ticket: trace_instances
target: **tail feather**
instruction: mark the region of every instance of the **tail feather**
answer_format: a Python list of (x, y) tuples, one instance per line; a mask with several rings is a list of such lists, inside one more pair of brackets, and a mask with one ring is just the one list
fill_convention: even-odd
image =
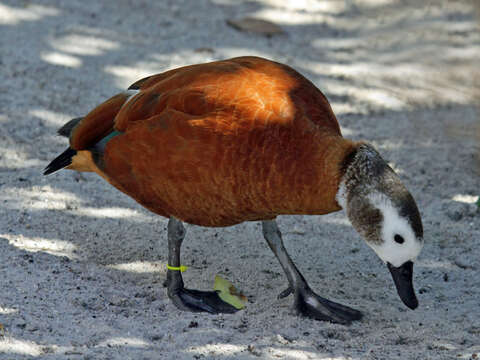
[(59, 135), (67, 137), (70, 137), (71, 132), (80, 121), (83, 120), (83, 117), (77, 117), (79, 118), (75, 118), (69, 121), (60, 128), (57, 132)]
[[(72, 163), (72, 157), (76, 155), (77, 151), (69, 147), (68, 149), (58, 156), (52, 161), (47, 166), (44, 170), (44, 175), (48, 175), (66, 167)], [(67, 125), (69, 124), (68, 122)]]

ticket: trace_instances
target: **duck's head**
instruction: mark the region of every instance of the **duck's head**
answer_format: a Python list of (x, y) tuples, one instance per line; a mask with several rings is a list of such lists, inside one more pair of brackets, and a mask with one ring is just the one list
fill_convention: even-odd
[(413, 264), (423, 246), (423, 229), (420, 215), (416, 203), (412, 196), (402, 183), (397, 175), (381, 157), (375, 149), (366, 143), (358, 146), (356, 150), (346, 158), (343, 169), (344, 173), (337, 195), (337, 201), (346, 211), (348, 217), (354, 227), (363, 237), (367, 243), (386, 264), (391, 273), (399, 295), (404, 304), (413, 310), (419, 305), (412, 284)]

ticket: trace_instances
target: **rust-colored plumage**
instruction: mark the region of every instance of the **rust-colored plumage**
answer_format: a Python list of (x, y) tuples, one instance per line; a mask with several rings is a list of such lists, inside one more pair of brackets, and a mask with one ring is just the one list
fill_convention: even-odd
[(281, 296), (294, 293), (294, 311), (312, 318), (346, 324), (362, 318), (361, 312), (321, 297), (313, 292), (285, 249), (275, 217), (282, 214), (324, 214), (345, 208), (352, 223), (378, 255), (387, 263), (402, 301), (412, 310), (418, 306), (412, 283), (413, 262), (423, 246), (423, 232), (420, 215), (413, 198), (398, 177), (373, 147), (342, 138), (338, 123), (326, 98), (313, 84), (290, 67), (257, 57), (242, 57), (228, 60), (182, 67), (143, 79), (97, 107), (84, 117), (72, 119), (59, 130), (59, 135), (70, 136), (70, 146), (45, 168), (45, 175), (63, 168), (94, 172), (153, 212), (169, 218), (167, 229), (168, 251), (167, 292), (173, 303), (181, 310), (231, 313), (238, 309), (220, 298), (217, 292), (194, 290), (184, 287), (180, 251), (186, 233), (181, 221), (204, 226), (227, 226), (250, 220), (262, 220), (263, 236), (280, 263), (288, 279), (289, 287)]
[[(342, 161), (357, 145), (343, 138), (337, 121), (324, 95), (307, 79), (287, 66), (257, 57), (242, 57), (228, 60), (183, 67), (143, 79), (129, 87), (139, 93), (123, 93), (115, 96), (93, 110), (73, 129), (70, 140), (71, 148), (78, 151), (69, 168), (84, 171), (95, 171), (113, 185), (155, 213), (168, 217), (172, 216), (190, 223), (206, 226), (226, 226), (250, 220), (271, 219), (280, 214), (323, 214), (341, 209), (335, 199), (341, 175)], [(93, 161), (91, 147), (114, 130), (118, 132), (106, 142), (101, 160)]]

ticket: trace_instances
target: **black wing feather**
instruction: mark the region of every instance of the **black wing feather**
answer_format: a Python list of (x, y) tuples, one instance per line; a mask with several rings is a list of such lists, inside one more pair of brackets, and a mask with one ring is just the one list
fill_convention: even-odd
[(70, 135), (72, 131), (75, 127), (83, 118), (84, 117), (77, 117), (79, 118), (75, 118), (69, 121), (60, 128), (57, 132), (59, 135), (67, 137), (70, 137)]

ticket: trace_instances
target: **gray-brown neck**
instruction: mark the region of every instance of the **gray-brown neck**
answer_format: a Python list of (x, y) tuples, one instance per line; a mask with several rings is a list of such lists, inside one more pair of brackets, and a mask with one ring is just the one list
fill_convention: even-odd
[(366, 195), (370, 192), (382, 187), (380, 183), (384, 183), (390, 172), (394, 174), (392, 170), (375, 149), (370, 144), (360, 144), (355, 151), (348, 155), (343, 164), (343, 174), (340, 185), (339, 191), (337, 195), (337, 200), (342, 207), (346, 210), (346, 204), (354, 195)]
[(412, 228), (417, 238), (423, 238), (423, 230), (420, 215), (414, 199), (405, 187), (398, 176), (374, 148), (368, 144), (360, 144), (356, 150), (345, 159), (344, 166), (344, 172), (336, 198), (338, 203), (345, 209), (349, 218), (354, 226), (365, 238), (373, 240), (382, 238), (378, 232), (382, 229), (377, 225), (383, 221), (384, 214), (377, 207), (372, 204), (381, 197), (398, 211), (399, 216), (405, 218)]

